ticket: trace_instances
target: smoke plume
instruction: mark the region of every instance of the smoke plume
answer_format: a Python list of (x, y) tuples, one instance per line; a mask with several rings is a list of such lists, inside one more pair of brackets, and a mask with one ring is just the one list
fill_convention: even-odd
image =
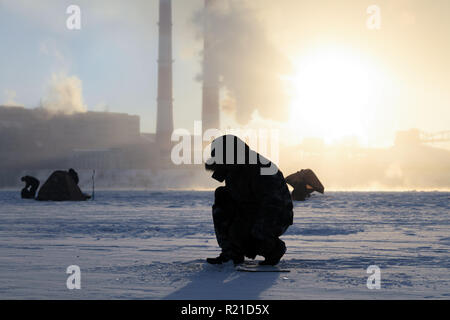
[(48, 86), (46, 97), (42, 101), (42, 107), (47, 110), (56, 113), (71, 114), (83, 112), (87, 112), (87, 109), (83, 102), (82, 83), (78, 77), (74, 76), (67, 76), (62, 73), (57, 74), (53, 74)]
[[(290, 71), (290, 62), (269, 40), (258, 11), (254, 6), (256, 2), (243, 0), (222, 0), (220, 1), (212, 1), (208, 10), (197, 13), (195, 20), (199, 35), (207, 37), (211, 39), (209, 55), (214, 68), (219, 74), (222, 88), (225, 88), (228, 96), (225, 112), (231, 111), (237, 115), (236, 120), (242, 124), (247, 124), (256, 109), (262, 117), (274, 120), (285, 120), (288, 114), (287, 97), (281, 77)], [(206, 28), (203, 27), (207, 21)]]
[(15, 100), (17, 95), (15, 91), (13, 90), (6, 89), (5, 91), (4, 89), (4, 94), (6, 98), (6, 99), (2, 104), (6, 106), (13, 107), (22, 107), (24, 106), (16, 101)]

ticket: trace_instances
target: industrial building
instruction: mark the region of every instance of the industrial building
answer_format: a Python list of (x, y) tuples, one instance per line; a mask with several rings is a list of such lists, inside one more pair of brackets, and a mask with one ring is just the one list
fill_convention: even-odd
[(0, 106), (0, 147), (2, 151), (0, 155), (0, 167), (4, 169), (41, 169), (73, 167), (82, 168), (144, 168), (151, 167), (154, 144), (149, 138), (141, 137), (139, 117), (125, 114), (104, 112), (89, 112), (70, 115), (52, 113), (42, 108), (28, 109), (20, 107), (14, 107)]

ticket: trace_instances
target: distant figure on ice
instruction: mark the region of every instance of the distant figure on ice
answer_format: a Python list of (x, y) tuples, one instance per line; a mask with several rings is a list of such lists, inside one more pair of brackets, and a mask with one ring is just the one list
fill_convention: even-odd
[(79, 179), (77, 174), (75, 170), (71, 169), (68, 171), (57, 171), (53, 172), (41, 188), (36, 199), (40, 201), (84, 201), (90, 198), (90, 196), (83, 193), (78, 186)]
[(79, 178), (77, 172), (72, 168), (70, 168), (68, 172), (68, 173), (70, 176), (74, 181), (77, 186), (79, 182)]
[(25, 182), (26, 186), (21, 190), (21, 197), (24, 199), (34, 199), (36, 194), (36, 192), (40, 184), (40, 182), (37, 178), (30, 176), (25, 176), (21, 178), (21, 181)]
[(215, 200), (212, 210), (212, 214), (217, 241), (222, 250), (221, 254), (216, 258), (208, 258), (207, 262), (213, 264), (219, 264), (232, 260), (236, 265), (244, 262), (244, 256), (253, 259), (259, 254), (265, 258), (260, 265), (276, 265), (285, 253), (286, 249), (285, 243), (279, 238), (293, 222), (293, 204), (283, 175), (274, 164), (249, 148), (244, 142), (234, 135), (226, 135), (213, 140), (211, 147), (211, 157), (205, 165), (206, 169), (213, 172), (212, 177), (220, 182), (225, 181), (225, 185), (215, 189)]
[(292, 192), (292, 199), (298, 201), (303, 201), (310, 196), (312, 192), (316, 191), (323, 194), (324, 192), (324, 187), (315, 174), (311, 169), (302, 169), (302, 170), (292, 174), (286, 177), (286, 182), (294, 188)]

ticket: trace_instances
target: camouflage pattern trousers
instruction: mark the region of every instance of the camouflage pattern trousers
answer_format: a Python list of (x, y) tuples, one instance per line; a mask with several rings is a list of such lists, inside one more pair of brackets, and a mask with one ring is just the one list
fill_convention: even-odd
[(222, 253), (231, 258), (235, 257), (244, 256), (253, 259), (258, 255), (266, 257), (285, 244), (279, 238), (286, 230), (288, 226), (280, 226), (269, 219), (264, 219), (264, 217), (258, 217), (258, 210), (257, 205), (248, 203), (242, 204), (237, 204), (232, 198), (226, 187), (218, 187), (215, 192), (215, 201), (213, 207), (212, 214), (217, 241), (222, 250)]

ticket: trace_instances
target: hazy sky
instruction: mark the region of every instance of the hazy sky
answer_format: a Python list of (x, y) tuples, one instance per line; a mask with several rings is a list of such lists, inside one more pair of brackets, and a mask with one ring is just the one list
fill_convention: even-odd
[[(253, 70), (241, 70), (246, 83), (233, 82), (233, 73), (224, 74), (226, 117), (232, 118), (256, 110), (266, 119), (288, 124), (299, 136), (318, 135), (326, 131), (324, 138), (330, 141), (352, 134), (373, 146), (390, 145), (396, 130), (414, 128), (432, 132), (450, 129), (450, 0), (377, 0), (373, 1), (293, 0), (261, 0), (253, 1), (223, 0), (222, 17), (233, 16), (220, 20), (226, 49), (234, 38), (244, 45), (224, 54), (227, 68), (240, 68), (255, 55)], [(155, 131), (156, 108), (157, 42), (158, 0), (118, 0), (0, 0), (0, 103), (14, 103), (34, 108), (44, 99), (55, 76), (79, 79), (84, 104), (88, 110), (123, 112), (140, 115), (142, 131)], [(201, 84), (196, 80), (201, 72), (201, 44), (195, 18), (204, 0), (173, 0), (174, 46), (174, 105), (175, 127), (192, 128), (194, 120), (200, 120)], [(257, 97), (257, 91), (271, 93), (274, 87), (273, 79), (279, 79), (278, 90), (286, 88), (287, 105), (262, 106)], [(82, 29), (75, 31), (66, 29), (66, 8), (73, 3), (81, 7)], [(381, 11), (380, 30), (369, 30), (365, 24), (370, 15), (366, 11), (370, 5), (376, 5)], [(283, 109), (296, 121), (277, 118)], [(270, 81), (253, 81), (261, 73), (261, 78), (272, 77)], [(233, 18), (240, 13), (241, 2), (243, 15), (238, 19)], [(254, 99), (244, 95), (252, 90)], [(246, 30), (229, 29), (237, 25)], [(245, 48), (246, 42), (257, 46)]]

